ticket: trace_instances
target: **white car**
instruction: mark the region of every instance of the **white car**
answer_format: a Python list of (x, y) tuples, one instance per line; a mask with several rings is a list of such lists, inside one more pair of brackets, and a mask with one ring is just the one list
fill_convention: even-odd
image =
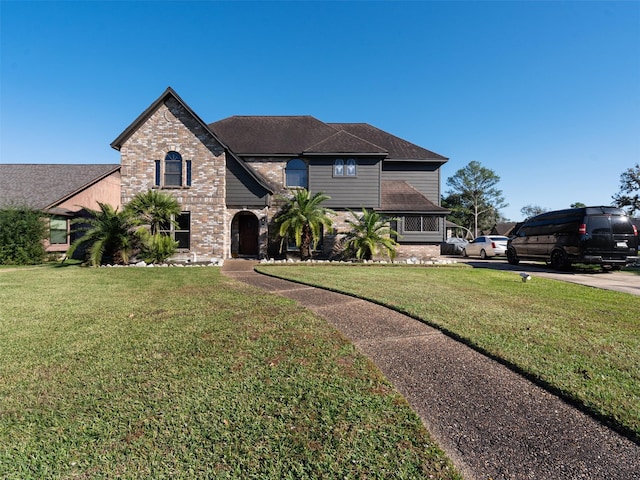
[(480, 236), (476, 238), (467, 245), (462, 252), (464, 257), (473, 256), (478, 256), (483, 259), (499, 256), (506, 256), (508, 237), (504, 236), (490, 235), (486, 236)]

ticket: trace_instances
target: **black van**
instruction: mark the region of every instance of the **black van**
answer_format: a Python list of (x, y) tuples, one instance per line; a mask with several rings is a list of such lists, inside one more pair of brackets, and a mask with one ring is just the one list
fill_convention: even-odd
[(604, 206), (596, 206), (547, 212), (528, 219), (518, 228), (514, 236), (508, 241), (507, 252), (508, 263), (515, 265), (521, 260), (541, 260), (550, 263), (552, 267), (559, 270), (567, 268), (573, 263), (598, 264), (606, 268), (619, 269), (628, 264), (638, 261), (638, 230), (622, 209)]

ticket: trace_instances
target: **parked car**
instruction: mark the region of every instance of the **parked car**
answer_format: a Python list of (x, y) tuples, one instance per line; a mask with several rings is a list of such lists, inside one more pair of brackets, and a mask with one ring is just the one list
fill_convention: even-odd
[(506, 256), (507, 244), (509, 238), (505, 236), (491, 235), (479, 236), (465, 246), (463, 250), (463, 254), (465, 257), (472, 256), (478, 256), (483, 259), (499, 256)]
[(469, 242), (463, 238), (455, 237), (449, 237), (445, 242), (441, 243), (441, 255), (461, 255), (464, 249)]
[(567, 268), (573, 263), (597, 264), (605, 268), (618, 269), (638, 261), (638, 230), (624, 211), (618, 208), (606, 206), (596, 206), (547, 212), (531, 218), (522, 224), (508, 245), (507, 255), (509, 263), (515, 265), (522, 259), (546, 261), (554, 268), (560, 270)]

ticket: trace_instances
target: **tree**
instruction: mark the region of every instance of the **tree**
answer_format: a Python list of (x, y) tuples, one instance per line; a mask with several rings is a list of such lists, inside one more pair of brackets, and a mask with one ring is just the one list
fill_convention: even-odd
[(280, 214), (274, 220), (279, 226), (279, 234), (282, 238), (281, 251), (287, 239), (293, 239), (300, 250), (300, 256), (303, 261), (312, 258), (312, 253), (321, 237), (322, 227), (331, 228), (332, 224), (331, 216), (335, 214), (332, 210), (322, 207), (321, 203), (331, 198), (320, 192), (311, 196), (309, 191), (305, 189), (300, 189), (295, 191), (292, 198), (288, 199)]
[(345, 247), (353, 250), (356, 258), (360, 259), (371, 260), (372, 256), (376, 254), (382, 250), (389, 256), (391, 260), (395, 259), (397, 242), (390, 236), (399, 234), (389, 227), (389, 220), (372, 210), (362, 208), (362, 215), (359, 215), (354, 212), (350, 211), (354, 220), (347, 220), (347, 224), (352, 228), (346, 235)]
[(175, 217), (180, 214), (181, 208), (178, 202), (175, 198), (168, 194), (154, 190), (150, 190), (146, 192), (136, 194), (130, 202), (124, 207), (124, 211), (129, 214), (134, 218), (134, 224), (141, 226), (146, 227), (151, 235), (154, 235), (160, 231), (162, 225), (167, 225), (173, 222)]
[(491, 170), (486, 168), (476, 161), (471, 161), (467, 166), (459, 170), (451, 177), (447, 178), (447, 185), (453, 189), (446, 193), (458, 201), (462, 212), (472, 217), (474, 236), (478, 236), (478, 227), (483, 219), (491, 218), (494, 224), (500, 218), (499, 209), (507, 206), (502, 196), (502, 192), (495, 187), (501, 178)]
[(587, 205), (581, 202), (575, 202), (570, 205), (571, 208), (583, 208)]
[(134, 243), (134, 223), (129, 213), (115, 209), (111, 205), (98, 202), (100, 210), (84, 209), (90, 214), (89, 218), (75, 218), (71, 224), (82, 224), (73, 231), (85, 233), (75, 241), (67, 252), (67, 256), (71, 257), (76, 250), (82, 246), (87, 247), (88, 259), (92, 266), (100, 265), (104, 258), (108, 258), (115, 263), (126, 263), (133, 249)]
[(0, 210), (0, 264), (29, 265), (42, 263), (45, 257), (45, 248), (43, 242), (47, 234), (47, 228), (41, 212), (25, 207), (12, 206)]
[(634, 167), (628, 169), (620, 175), (620, 191), (612, 197), (616, 206), (620, 208), (625, 208), (629, 215), (634, 215), (636, 211), (640, 212), (640, 164), (636, 163)]
[(536, 205), (527, 205), (523, 207), (522, 207), (520, 211), (524, 218), (527, 219), (545, 212), (548, 210), (544, 208)]

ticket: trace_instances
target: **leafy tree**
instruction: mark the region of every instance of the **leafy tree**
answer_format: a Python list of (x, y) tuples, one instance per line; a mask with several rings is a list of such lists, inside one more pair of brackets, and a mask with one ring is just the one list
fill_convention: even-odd
[(312, 196), (307, 189), (300, 189), (295, 191), (292, 198), (288, 199), (286, 204), (278, 216), (274, 221), (279, 225), (279, 234), (282, 238), (281, 251), (288, 237), (292, 239), (300, 250), (300, 256), (303, 261), (312, 258), (312, 253), (321, 237), (322, 227), (331, 228), (332, 222), (331, 215), (335, 214), (332, 210), (322, 207), (321, 203), (331, 198), (320, 192)]
[(0, 264), (23, 265), (41, 264), (45, 257), (45, 248), (43, 242), (47, 234), (47, 229), (42, 212), (25, 207), (17, 206), (12, 206), (0, 210)]
[(581, 202), (575, 202), (570, 205), (571, 208), (583, 208), (587, 205)]
[(347, 220), (347, 224), (352, 228), (346, 235), (345, 240), (345, 247), (354, 251), (356, 258), (361, 259), (369, 260), (376, 254), (382, 250), (393, 260), (395, 258), (397, 242), (390, 236), (399, 234), (389, 227), (389, 220), (372, 210), (362, 208), (362, 215), (359, 215), (354, 212), (350, 211), (354, 220)]
[(85, 233), (75, 241), (67, 252), (67, 256), (71, 257), (76, 250), (82, 246), (87, 247), (88, 259), (92, 266), (100, 265), (104, 258), (109, 258), (115, 263), (127, 263), (134, 246), (134, 222), (127, 212), (115, 210), (111, 205), (98, 202), (100, 210), (84, 209), (90, 214), (89, 218), (77, 218), (72, 221), (73, 225), (82, 224), (73, 231)]
[(544, 208), (536, 205), (527, 205), (523, 207), (522, 207), (520, 211), (524, 218), (526, 219), (538, 215), (547, 211), (548, 210)]
[(500, 218), (499, 210), (507, 206), (502, 195), (502, 191), (495, 187), (501, 178), (491, 170), (484, 167), (477, 161), (471, 161), (468, 165), (458, 171), (451, 177), (447, 178), (447, 185), (453, 189), (447, 192), (450, 200), (446, 208), (450, 208), (450, 202), (457, 201), (459, 206), (459, 212), (465, 216), (471, 217), (474, 236), (477, 236), (480, 225), (483, 221), (490, 226), (496, 223)]
[(170, 224), (176, 216), (180, 214), (181, 210), (179, 203), (175, 198), (168, 194), (154, 190), (150, 190), (146, 192), (136, 194), (130, 202), (124, 207), (124, 211), (134, 218), (134, 224), (146, 227), (152, 235), (158, 233), (162, 225)]
[(640, 164), (637, 164), (633, 167), (628, 169), (620, 175), (620, 191), (612, 197), (616, 206), (621, 208), (625, 208), (630, 215), (634, 215), (636, 211), (640, 213)]

